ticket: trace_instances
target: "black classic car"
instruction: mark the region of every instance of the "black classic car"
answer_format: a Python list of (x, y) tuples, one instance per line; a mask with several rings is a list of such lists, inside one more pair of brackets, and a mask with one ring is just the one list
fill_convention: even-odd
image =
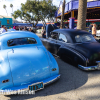
[(47, 36), (49, 37), (45, 38), (41, 38), (42, 41), (44, 46), (53, 54), (58, 56), (62, 59), (64, 59), (68, 61), (69, 63), (69, 61), (73, 64), (84, 70), (100, 70), (100, 43), (97, 42), (93, 36), (89, 33), (85, 31), (80, 30), (68, 29), (56, 29), (51, 32), (49, 31), (48, 35)]

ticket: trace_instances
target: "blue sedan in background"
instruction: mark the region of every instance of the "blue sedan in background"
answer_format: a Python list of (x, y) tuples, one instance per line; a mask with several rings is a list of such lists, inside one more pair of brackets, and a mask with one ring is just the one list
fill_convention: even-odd
[(46, 50), (46, 49), (43, 45), (39, 37), (36, 35), (30, 32), (26, 31), (14, 31), (12, 32), (7, 32), (0, 35), (0, 73), (0, 90), (18, 90), (25, 89), (37, 91), (38, 90), (43, 89), (44, 85), (46, 85), (50, 83), (55, 81), (60, 78), (59, 72), (59, 68), (57, 63), (55, 59), (50, 52)]

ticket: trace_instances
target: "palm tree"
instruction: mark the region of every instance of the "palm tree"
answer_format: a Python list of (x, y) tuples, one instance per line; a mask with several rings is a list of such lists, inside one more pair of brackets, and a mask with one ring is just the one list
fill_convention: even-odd
[(79, 4), (78, 13), (78, 18), (77, 29), (86, 30), (86, 20), (87, 6), (87, 0), (79, 0)]
[(12, 9), (12, 14), (13, 12), (13, 4), (10, 4), (10, 6)]
[(8, 14), (6, 9), (6, 5), (3, 5), (3, 7), (6, 11), (8, 17)]
[(64, 23), (63, 20), (64, 22), (64, 17), (65, 5), (65, 0), (63, 0), (62, 11), (61, 19), (61, 23), (60, 28), (62, 29), (64, 27)]

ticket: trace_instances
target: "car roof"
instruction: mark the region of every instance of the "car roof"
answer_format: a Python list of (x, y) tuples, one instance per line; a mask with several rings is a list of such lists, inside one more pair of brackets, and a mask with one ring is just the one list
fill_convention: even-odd
[(80, 35), (81, 32), (81, 36), (83, 34), (90, 34), (88, 35), (92, 34), (86, 31), (75, 29), (55, 29), (57, 30), (53, 30), (53, 32), (60, 32), (66, 35), (68, 34), (71, 35), (75, 36), (76, 35)]
[(27, 31), (9, 31), (11, 32), (6, 32), (1, 34), (0, 36), (0, 40), (6, 40), (7, 39), (8, 40), (16, 38), (27, 37), (32, 37), (36, 39), (37, 38), (39, 37), (35, 34), (31, 32)]
[(39, 37), (35, 34), (31, 32), (27, 31), (12, 31), (10, 32), (6, 32), (0, 35), (1, 48), (3, 49), (7, 49), (8, 48), (7, 43), (8, 40), (16, 38), (22, 38), (26, 37), (35, 38), (37, 42), (36, 46), (37, 45), (42, 45), (42, 43)]
[[(5, 36), (5, 37), (9, 35), (13, 35), (11, 36), (18, 34), (16, 35), (25, 36), (26, 34), (28, 35), (32, 33), (28, 31), (13, 31), (9, 32), (10, 31), (3, 33), (0, 35), (1, 38), (1, 36)], [(33, 35), (35, 35), (34, 33)], [(24, 34), (23, 35), (23, 33), (24, 33)], [(27, 34), (27, 33), (28, 33), (29, 34)]]

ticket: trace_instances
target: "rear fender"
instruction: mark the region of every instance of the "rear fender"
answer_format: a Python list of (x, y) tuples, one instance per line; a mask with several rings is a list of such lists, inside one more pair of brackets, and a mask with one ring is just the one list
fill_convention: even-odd
[[(13, 86), (12, 76), (11, 71), (9, 64), (9, 61), (7, 55), (7, 51), (6, 54), (3, 50), (0, 54), (0, 89), (11, 87)], [(4, 80), (8, 80), (8, 82), (3, 82)]]
[[(58, 56), (62, 57), (63, 54), (64, 56), (70, 58), (73, 62), (72, 63), (76, 62), (74, 63), (78, 62), (76, 63), (79, 64), (86, 66), (86, 58), (80, 53), (74, 49), (67, 47), (62, 47), (64, 48), (60, 48), (59, 47)], [(65, 59), (65, 58), (64, 57), (64, 59)]]
[(43, 48), (48, 60), (50, 68), (50, 72), (51, 76), (56, 75), (60, 74), (59, 73), (59, 68), (57, 63), (55, 59), (52, 54), (48, 51), (47, 50), (45, 47)]

